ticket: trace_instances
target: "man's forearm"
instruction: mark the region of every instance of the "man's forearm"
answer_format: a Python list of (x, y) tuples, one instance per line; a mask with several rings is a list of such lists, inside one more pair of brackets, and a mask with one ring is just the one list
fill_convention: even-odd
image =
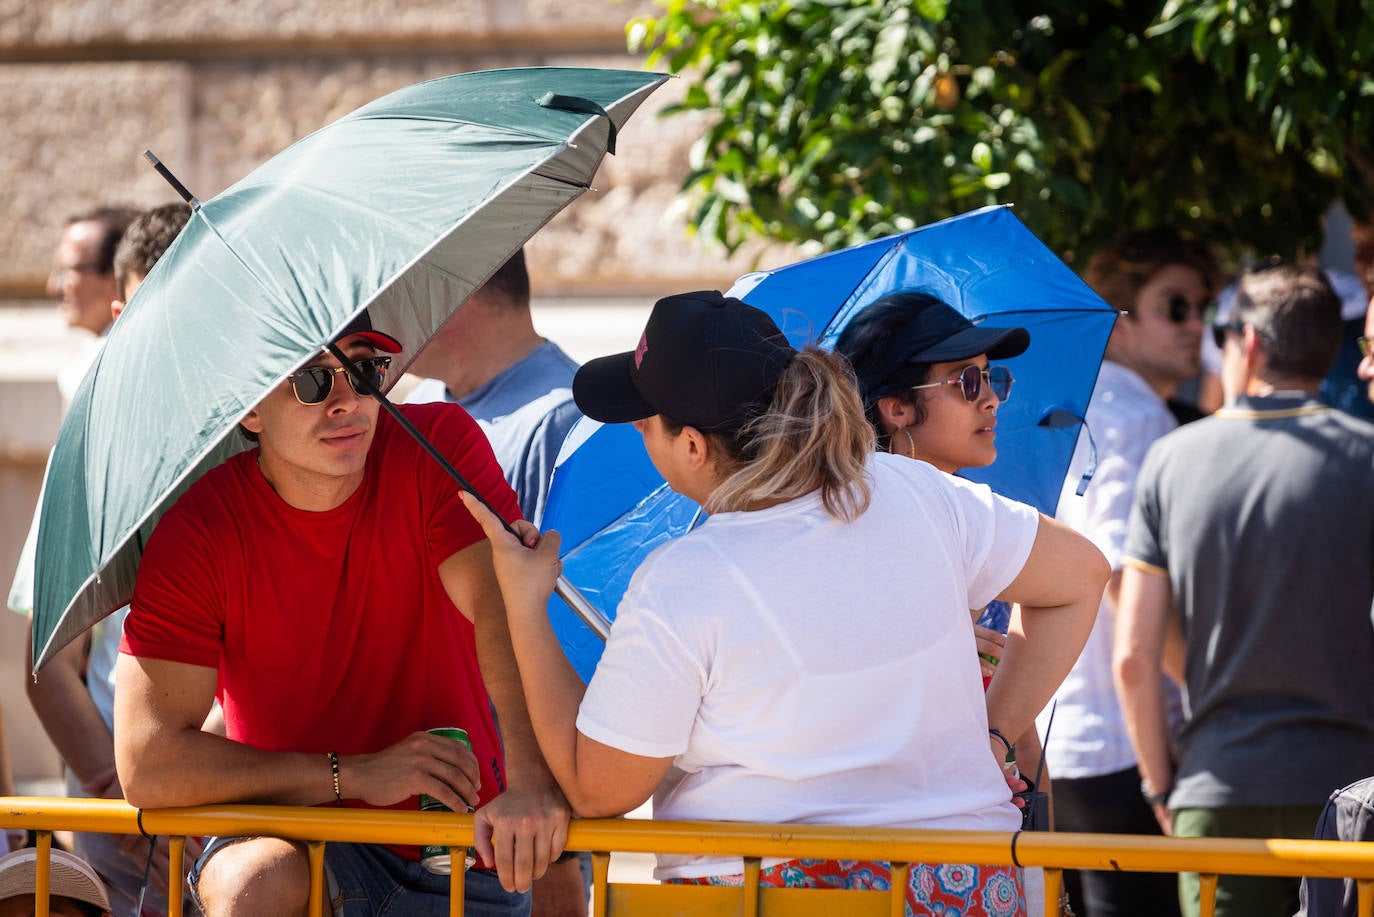
[[(295, 805), (314, 805), (334, 801), (332, 768), (326, 754), (267, 752), (191, 727), (117, 737), (116, 748), (124, 794), (132, 806), (151, 808), (236, 803)], [(348, 784), (344, 779), (340, 789), (347, 794)]]
[(1135, 671), (1117, 666), (1117, 690), (1127, 731), (1136, 755), (1142, 779), (1154, 793), (1166, 793), (1173, 787), (1173, 770), (1169, 751), (1167, 718), (1165, 709), (1162, 677), (1159, 669)]
[(1113, 677), (1126, 728), (1136, 754), (1141, 777), (1153, 793), (1165, 793), (1171, 788), (1173, 781), (1163, 686), (1163, 665), (1173, 611), (1170, 582), (1166, 576), (1129, 564), (1124, 572), (1113, 638)]

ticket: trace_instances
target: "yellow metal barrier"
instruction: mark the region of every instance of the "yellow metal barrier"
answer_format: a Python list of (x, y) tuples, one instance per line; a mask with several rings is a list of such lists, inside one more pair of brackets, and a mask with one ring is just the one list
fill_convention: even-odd
[[(841, 913), (858, 917), (905, 914), (904, 893), (908, 864), (944, 862), (1045, 867), (1047, 917), (1054, 917), (1063, 869), (1201, 873), (1204, 917), (1213, 914), (1216, 875), (1308, 876), (1358, 879), (1360, 917), (1374, 917), (1374, 844), (1284, 839), (1191, 839), (1034, 832), (1016, 833), (912, 830), (738, 823), (591, 819), (572, 822), (568, 848), (593, 851), (596, 917), (667, 913), (780, 917)], [(471, 814), (247, 805), (145, 810), (140, 823), (147, 834), (173, 836), (171, 917), (180, 917), (182, 843), (184, 836), (276, 836), (309, 843), (312, 914), (321, 914), (325, 842), (354, 842), (465, 847), (473, 844)], [(37, 830), (40, 854), (48, 850), (55, 830), (126, 834), (139, 833), (139, 812), (121, 801), (0, 796), (0, 827)], [(608, 883), (609, 851), (745, 857), (745, 888)], [(763, 857), (877, 860), (893, 863), (892, 892), (759, 888), (760, 861)], [(48, 860), (40, 855), (38, 874), (39, 917), (47, 914)], [(453, 875), (451, 914), (462, 914), (462, 870)]]

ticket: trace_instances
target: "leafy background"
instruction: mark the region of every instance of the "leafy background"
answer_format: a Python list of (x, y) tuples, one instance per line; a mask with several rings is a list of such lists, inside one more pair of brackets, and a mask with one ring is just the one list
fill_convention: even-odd
[(715, 117), (693, 150), (692, 169), (683, 186), (696, 231), (733, 251), (754, 237), (835, 249), (992, 203), (1014, 202), (1019, 216), (1053, 249), (1075, 262), (1122, 229), (1171, 223), (1234, 252), (1297, 254), (1320, 245), (1322, 212), (1340, 198), (1358, 219), (1369, 216), (1374, 181), (1374, 1), (1078, 0), (659, 0), (661, 15), (634, 18), (627, 29), (631, 50), (647, 51), (647, 63), (686, 75), (686, 98), (671, 112), (704, 111)]

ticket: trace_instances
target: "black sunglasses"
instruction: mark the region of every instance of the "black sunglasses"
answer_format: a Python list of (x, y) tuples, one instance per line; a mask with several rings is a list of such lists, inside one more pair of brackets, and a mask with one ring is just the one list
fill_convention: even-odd
[[(334, 367), (315, 366), (306, 368), (288, 376), (287, 380), (291, 385), (296, 398), (302, 405), (316, 405), (326, 400), (332, 391), (334, 376), (339, 373), (345, 373), (354, 392), (361, 397), (369, 396), (371, 391), (360, 391), (358, 383), (344, 366)], [(372, 390), (380, 390), (392, 358), (388, 356), (363, 359), (353, 361)]]
[(1173, 324), (1183, 324), (1194, 314), (1206, 321), (1209, 313), (1214, 309), (1215, 303), (1211, 301), (1204, 302), (1195, 307), (1186, 296), (1177, 293), (1170, 296), (1167, 301), (1167, 317)]
[(1233, 332), (1240, 334), (1246, 326), (1243, 322), (1236, 320), (1232, 320), (1225, 323), (1211, 325), (1211, 330), (1214, 342), (1218, 350), (1224, 349), (1225, 340), (1228, 333)]
[(986, 370), (972, 364), (963, 368), (956, 377), (952, 379), (908, 387), (913, 390), (959, 384), (962, 395), (967, 402), (976, 402), (981, 395), (983, 379), (986, 379), (991, 390), (1000, 402), (1008, 402), (1013, 380), (1010, 370), (1003, 366), (990, 366)]

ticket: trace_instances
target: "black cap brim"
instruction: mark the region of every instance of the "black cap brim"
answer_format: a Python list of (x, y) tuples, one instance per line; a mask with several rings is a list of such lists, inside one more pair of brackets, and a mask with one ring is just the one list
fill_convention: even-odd
[(594, 359), (578, 368), (573, 381), (573, 398), (581, 413), (602, 423), (627, 423), (647, 418), (661, 412), (642, 397), (633, 383), (630, 373), (634, 352), (625, 352)]
[(1000, 328), (973, 326), (964, 329), (926, 349), (909, 355), (904, 362), (909, 363), (930, 363), (947, 362), (965, 359), (986, 353), (990, 359), (1006, 359), (1020, 355), (1029, 347), (1030, 339), (1028, 331), (1020, 327)]

